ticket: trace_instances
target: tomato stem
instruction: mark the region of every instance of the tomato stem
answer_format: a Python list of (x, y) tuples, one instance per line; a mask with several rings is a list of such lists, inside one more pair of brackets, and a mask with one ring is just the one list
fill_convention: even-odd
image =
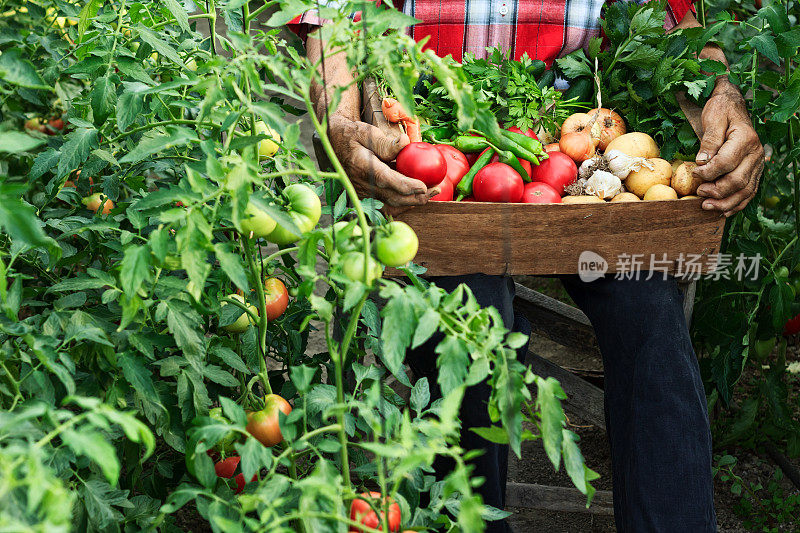
[(272, 394), (271, 386), (269, 382), (266, 364), (267, 351), (266, 342), (267, 324), (266, 303), (263, 282), (260, 269), (256, 265), (251, 247), (252, 240), (246, 236), (242, 236), (241, 243), (244, 248), (247, 260), (256, 290), (259, 313), (258, 322), (260, 355), (259, 360), (259, 375), (266, 394)]

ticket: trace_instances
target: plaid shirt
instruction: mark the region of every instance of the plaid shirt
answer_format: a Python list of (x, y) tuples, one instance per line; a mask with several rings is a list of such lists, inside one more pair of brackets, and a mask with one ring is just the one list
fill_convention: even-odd
[[(425, 48), (434, 50), (441, 57), (451, 54), (456, 61), (461, 61), (463, 54), (469, 52), (478, 57), (486, 57), (486, 47), (500, 46), (505, 50), (510, 50), (516, 60), (526, 52), (530, 58), (544, 60), (549, 65), (557, 58), (588, 45), (590, 39), (600, 35), (600, 18), (604, 0), (400, 0), (394, 4), (405, 13), (422, 21), (410, 29), (415, 41), (430, 37)], [(666, 28), (671, 28), (681, 20), (692, 7), (692, 0), (669, 0)], [(315, 11), (309, 11), (291, 21), (288, 27), (303, 36), (309, 27), (324, 23)], [(355, 21), (361, 19), (358, 13), (353, 15)], [(648, 0), (634, 0), (641, 4)]]

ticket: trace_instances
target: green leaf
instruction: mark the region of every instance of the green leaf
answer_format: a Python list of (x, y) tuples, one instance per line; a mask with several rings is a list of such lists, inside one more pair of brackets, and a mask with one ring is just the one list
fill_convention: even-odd
[(93, 112), (94, 123), (99, 126), (103, 124), (109, 116), (114, 110), (116, 102), (116, 87), (112, 81), (110, 75), (106, 75), (101, 77), (94, 82), (94, 87), (91, 92), (91, 105)]
[(417, 348), (430, 338), (438, 329), (440, 320), (440, 314), (433, 308), (428, 308), (419, 319), (413, 338), (411, 345), (412, 350), (413, 349)]
[(98, 147), (98, 130), (91, 128), (78, 128), (67, 135), (67, 142), (61, 147), (61, 156), (58, 166), (58, 177), (62, 177), (79, 168), (88, 158), (92, 150)]
[(79, 41), (83, 42), (83, 37), (91, 21), (96, 16), (102, 0), (91, 0), (85, 4), (80, 13), (78, 25), (78, 31)]
[(0, 80), (10, 84), (31, 89), (39, 89), (53, 91), (52, 87), (46, 84), (36, 70), (35, 66), (27, 59), (22, 57), (23, 52), (20, 49), (14, 48), (2, 51), (0, 55)]
[(44, 139), (35, 138), (22, 132), (12, 131), (0, 131), (0, 152), (12, 153), (16, 154), (31, 151), (46, 143)]
[(126, 248), (123, 259), (121, 263), (120, 280), (122, 290), (128, 294), (135, 294), (139, 289), (144, 281), (149, 279), (151, 263), (149, 246), (143, 245), (134, 245)]
[(159, 396), (152, 379), (152, 372), (147, 368), (146, 363), (142, 357), (134, 353), (124, 353), (119, 356), (117, 361), (125, 378), (137, 395), (142, 396), (152, 403), (161, 405)]
[(410, 397), (410, 402), (413, 409), (419, 414), (426, 408), (430, 401), (430, 389), (427, 377), (422, 377), (416, 381), (412, 389)]
[(383, 347), (382, 360), (390, 372), (403, 384), (410, 386), (408, 378), (403, 370), (403, 364), (406, 350), (409, 344), (416, 325), (413, 311), (407, 299), (402, 296), (398, 296), (390, 299), (382, 311), (383, 323), (381, 337)]
[(559, 400), (567, 398), (557, 380), (551, 377), (544, 379), (537, 376), (535, 379), (537, 387), (537, 397), (536, 404), (541, 416), (541, 434), (545, 450), (548, 457), (556, 470), (558, 470), (560, 463), (563, 434), (562, 429), (565, 423), (565, 415)]
[(133, 124), (142, 111), (143, 103), (144, 99), (142, 95), (137, 92), (131, 90), (127, 90), (120, 96), (116, 111), (117, 126), (122, 133), (127, 129), (129, 125)]
[(589, 66), (588, 61), (582, 49), (581, 49), (555, 61), (558, 66), (569, 79), (575, 79), (581, 77), (592, 77), (593, 73), (592, 68)]
[(159, 38), (159, 36), (151, 29), (141, 24), (139, 24), (136, 28), (139, 32), (141, 39), (155, 50), (159, 54), (169, 59), (174, 63), (182, 67), (185, 67), (179, 56), (173, 47)]
[(509, 442), (508, 435), (506, 429), (498, 426), (486, 427), (470, 428), (470, 430), (484, 439), (488, 440), (488, 441), (500, 444), (508, 444)]
[[(437, 362), (439, 373), (437, 380), (440, 386), (442, 395), (446, 396), (451, 391), (463, 385), (468, 373), (469, 365), (469, 356), (466, 345), (460, 338), (453, 336), (447, 336), (444, 340), (440, 342), (435, 351), (438, 355)], [(384, 328), (388, 327), (384, 324)]]
[(223, 270), (230, 280), (240, 289), (246, 293), (250, 291), (246, 272), (240, 256), (228, 251), (229, 245), (219, 242), (214, 244), (214, 248), (216, 256)]
[(760, 33), (749, 39), (749, 44), (753, 47), (765, 57), (774, 63), (780, 65), (781, 61), (775, 41), (771, 35), (764, 33)]
[(46, 247), (56, 260), (61, 254), (61, 249), (55, 241), (44, 233), (41, 222), (36, 216), (34, 208), (22, 200), (24, 189), (18, 186), (13, 186), (0, 182), (0, 228), (19, 244), (34, 248), (39, 247)]
[(109, 484), (114, 485), (117, 483), (120, 471), (120, 466), (115, 449), (100, 432), (84, 428), (79, 431), (68, 429), (64, 431), (60, 434), (61, 440), (77, 455), (86, 456), (96, 464), (100, 468)]
[(152, 132), (148, 132), (134, 149), (120, 159), (120, 163), (137, 163), (154, 154), (180, 146), (183, 146), (190, 142), (198, 140), (197, 134), (193, 131), (187, 128), (174, 126), (167, 126), (166, 133)]
[(191, 32), (191, 29), (189, 25), (188, 15), (184, 7), (175, 0), (163, 0), (163, 2), (171, 13), (175, 18), (179, 26), (186, 32)]

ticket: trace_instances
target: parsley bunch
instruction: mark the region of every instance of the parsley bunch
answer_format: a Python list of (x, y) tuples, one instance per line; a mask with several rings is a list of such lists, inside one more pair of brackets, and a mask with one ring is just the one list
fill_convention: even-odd
[(601, 51), (601, 38), (592, 39), (587, 53), (582, 49), (556, 61), (558, 68), (564, 77), (572, 81), (594, 77), (596, 59), (603, 106), (617, 111), (625, 118), (629, 131), (641, 131), (649, 134), (655, 138), (662, 150), (662, 158), (671, 159), (677, 154), (692, 158), (699, 146), (699, 141), (678, 104), (675, 93), (683, 92), (699, 103), (712, 93), (716, 76), (726, 71), (724, 65), (712, 60), (698, 60), (697, 56), (714, 33), (702, 28), (692, 28), (665, 33), (666, 1), (660, 0), (641, 5), (631, 2), (617, 2), (606, 5), (602, 26), (610, 46)]
[[(561, 92), (553, 88), (554, 74), (546, 69), (544, 62), (532, 59), (525, 53), (519, 61), (513, 60), (501, 48), (493, 48), (486, 59), (479, 59), (470, 53), (464, 57), (461, 68), (477, 102), (486, 106), (500, 124), (507, 127), (516, 126), (522, 129), (537, 129), (540, 125), (555, 135), (566, 117), (573, 113), (580, 104), (564, 101)], [(449, 95), (447, 89), (437, 81), (424, 81), (425, 86), (416, 103), (418, 112), (432, 124), (444, 126), (455, 122), (455, 103)]]

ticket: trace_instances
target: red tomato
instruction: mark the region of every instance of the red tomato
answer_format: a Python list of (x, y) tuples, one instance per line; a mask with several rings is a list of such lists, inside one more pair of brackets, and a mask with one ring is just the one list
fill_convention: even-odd
[(440, 152), (445, 159), (447, 168), (446, 175), (446, 179), (450, 181), (453, 186), (457, 185), (462, 178), (469, 170), (471, 165), (464, 154), (452, 146), (443, 144), (439, 145), (435, 145), (436, 149)]
[(263, 410), (251, 412), (247, 414), (248, 423), (246, 427), (247, 432), (249, 433), (265, 446), (270, 447), (274, 446), (283, 440), (279, 425), (279, 411), (288, 416), (292, 409), (290, 404), (280, 396), (275, 394), (270, 394), (265, 397), (265, 406)]
[[(388, 514), (387, 519), (389, 531), (394, 532), (399, 530), (401, 519), (401, 513), (399, 505), (390, 498), (384, 499), (380, 492), (363, 493), (351, 503), (350, 515), (350, 519), (361, 524), (366, 527), (381, 530), (384, 511), (380, 511), (380, 519), (365, 498), (371, 499), (373, 504), (379, 509), (383, 509), (384, 501), (388, 499)], [(350, 526), (350, 533), (363, 533), (364, 529)]]
[[(242, 492), (246, 484), (245, 482), (243, 473), (238, 473), (234, 479), (237, 486), (236, 491), (235, 489), (235, 494), (238, 494)], [(253, 482), (257, 480), (257, 475), (254, 475), (250, 482)]]
[(476, 200), (486, 202), (519, 202), (522, 197), (524, 186), (522, 179), (519, 175), (513, 168), (506, 164), (497, 162), (498, 163), (490, 163), (479, 171), (475, 177), (473, 187), (473, 193)]
[(265, 300), (266, 311), (268, 321), (274, 320), (280, 317), (285, 311), (288, 305), (288, 292), (283, 282), (277, 278), (269, 278), (264, 282)]
[(447, 164), (444, 157), (441, 153), (435, 146), (425, 142), (413, 142), (401, 150), (396, 159), (396, 165), (397, 171), (404, 175), (421, 181), (428, 187), (432, 187), (440, 183), (445, 177), (447, 173)]
[(233, 477), (235, 471), (240, 461), (240, 456), (231, 456), (216, 463), (215, 468), (216, 476), (224, 478), (229, 478)]
[(794, 317), (790, 319), (786, 322), (783, 334), (784, 336), (788, 336), (795, 335), (800, 332), (800, 313)]
[[(532, 166), (530, 162), (524, 159), (518, 158), (518, 160), (523, 168), (527, 173), (530, 178), (532, 170)], [(490, 162), (494, 163), (499, 161), (499, 157), (496, 153), (492, 158)]]
[(546, 183), (538, 182), (532, 182), (525, 185), (522, 200), (523, 203), (561, 203), (561, 197), (555, 189)]
[(507, 131), (522, 134), (533, 139), (539, 140), (538, 137), (533, 130), (528, 129), (525, 131), (523, 131), (519, 128), (515, 126), (511, 126), (513, 127), (507, 128)]
[(454, 197), (454, 186), (452, 182), (448, 179), (444, 179), (438, 186), (442, 192), (430, 198), (430, 201), (452, 201)]
[(576, 181), (578, 174), (578, 169), (574, 161), (567, 155), (561, 152), (548, 152), (548, 159), (543, 160), (538, 166), (533, 167), (531, 178), (536, 182), (540, 182), (548, 184), (562, 196), (564, 195), (564, 188), (568, 185)]

